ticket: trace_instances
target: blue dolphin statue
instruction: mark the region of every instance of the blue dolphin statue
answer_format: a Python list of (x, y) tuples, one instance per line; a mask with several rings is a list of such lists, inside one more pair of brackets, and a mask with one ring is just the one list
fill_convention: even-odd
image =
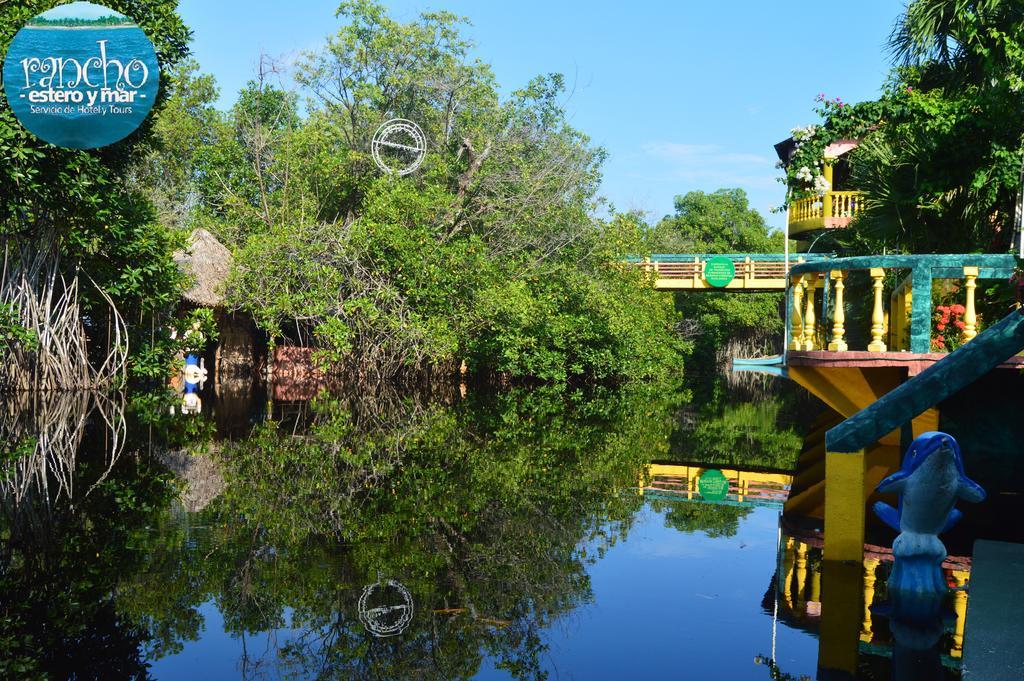
[(987, 495), (981, 487), (966, 476), (959, 446), (955, 439), (946, 433), (929, 431), (914, 440), (903, 459), (900, 471), (882, 480), (876, 488), (878, 492), (895, 492), (899, 494), (898, 509), (881, 502), (874, 504), (874, 511), (883, 521), (900, 532), (893, 545), (893, 552), (896, 562), (888, 588), (913, 592), (943, 591), (945, 587), (939, 566), (948, 554), (938, 535), (952, 527), (963, 515), (953, 507), (957, 499), (973, 502), (983, 501)]

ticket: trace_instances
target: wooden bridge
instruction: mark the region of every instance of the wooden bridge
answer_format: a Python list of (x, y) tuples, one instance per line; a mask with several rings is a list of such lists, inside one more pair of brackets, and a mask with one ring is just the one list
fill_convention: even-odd
[[(713, 291), (718, 290), (755, 292), (774, 291), (783, 291), (787, 290), (786, 261), (784, 254), (655, 254), (645, 257), (632, 256), (625, 259), (630, 266), (639, 268), (650, 276), (656, 290), (680, 290)], [(805, 262), (819, 263), (827, 260), (831, 256), (818, 254), (793, 254), (789, 266)]]

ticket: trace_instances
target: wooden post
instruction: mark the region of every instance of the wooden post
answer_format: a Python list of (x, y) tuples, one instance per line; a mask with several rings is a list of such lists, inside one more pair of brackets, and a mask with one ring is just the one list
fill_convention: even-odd
[(975, 305), (975, 298), (976, 280), (979, 274), (979, 267), (964, 266), (963, 270), (965, 278), (966, 299), (964, 317), (963, 315), (964, 328), (962, 333), (963, 341), (968, 342), (977, 335), (977, 319)]
[(859, 564), (863, 559), (863, 550), (865, 519), (865, 451), (851, 453), (826, 453), (826, 469), (824, 561), (855, 561)]
[(792, 320), (790, 350), (801, 350), (803, 347), (804, 327), (802, 313), (803, 289), (803, 277), (796, 277), (792, 282), (792, 294), (793, 299)]
[(835, 281), (835, 291), (833, 313), (832, 339), (828, 346), (828, 351), (839, 352), (848, 351), (848, 346), (844, 339), (845, 331), (844, 322), (845, 324), (844, 299), (844, 275), (842, 271), (832, 271), (831, 276)]
[(803, 322), (804, 326), (804, 335), (803, 350), (812, 351), (816, 349), (816, 324), (815, 301), (815, 293), (817, 276), (816, 272), (805, 276), (806, 296), (806, 304)]
[(884, 272), (883, 268), (871, 268), (870, 273), (874, 295), (871, 332), (872, 339), (867, 348), (871, 352), (886, 352), (886, 345), (882, 338), (885, 331), (884, 318), (884, 309), (882, 297)]

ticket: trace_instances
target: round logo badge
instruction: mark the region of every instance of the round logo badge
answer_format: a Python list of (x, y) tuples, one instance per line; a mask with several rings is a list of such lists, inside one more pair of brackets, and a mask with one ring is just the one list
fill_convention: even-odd
[(424, 133), (414, 122), (404, 119), (392, 119), (379, 126), (371, 142), (372, 156), (378, 167), (385, 173), (403, 175), (411, 173), (417, 169), (423, 161), (426, 151), (426, 139)]
[(111, 144), (125, 138), (139, 127), (152, 109), (158, 90), (159, 68), (154, 47), (145, 34), (131, 19), (111, 9), (87, 2), (74, 2), (53, 8), (33, 18), (13, 38), (3, 64), (4, 91), (13, 112), (24, 127), (41, 139), (56, 146), (75, 149), (91, 149)]
[(378, 637), (388, 637), (402, 633), (408, 626), (413, 616), (414, 610), (413, 599), (407, 588), (398, 581), (390, 579), (372, 584), (365, 587), (358, 601), (358, 610), (360, 619), (369, 632)]

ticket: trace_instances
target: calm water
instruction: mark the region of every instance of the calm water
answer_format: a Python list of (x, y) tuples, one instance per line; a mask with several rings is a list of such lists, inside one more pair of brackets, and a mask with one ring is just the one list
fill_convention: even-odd
[[(205, 395), (203, 415), (182, 416), (177, 396), (135, 395), (123, 400), (82, 396), (8, 404), (1, 416), (6, 435), (0, 565), (0, 676), (65, 678), (608, 679), (803, 679), (818, 674), (822, 573), (816, 536), (780, 523), (781, 506), (806, 425), (793, 416), (808, 411), (790, 395), (738, 394), (712, 385), (682, 390), (635, 388), (584, 395), (537, 390), (460, 394), (457, 388), (427, 396), (381, 394), (278, 403), (247, 386)], [(894, 642), (883, 617), (856, 607), (843, 615), (862, 678), (891, 678)], [(947, 622), (931, 657), (935, 678), (957, 678), (955, 626)], [(878, 604), (884, 595), (885, 563), (867, 561), (846, 577)], [(695, 479), (711, 468), (746, 482), (715, 502), (702, 498)]]

